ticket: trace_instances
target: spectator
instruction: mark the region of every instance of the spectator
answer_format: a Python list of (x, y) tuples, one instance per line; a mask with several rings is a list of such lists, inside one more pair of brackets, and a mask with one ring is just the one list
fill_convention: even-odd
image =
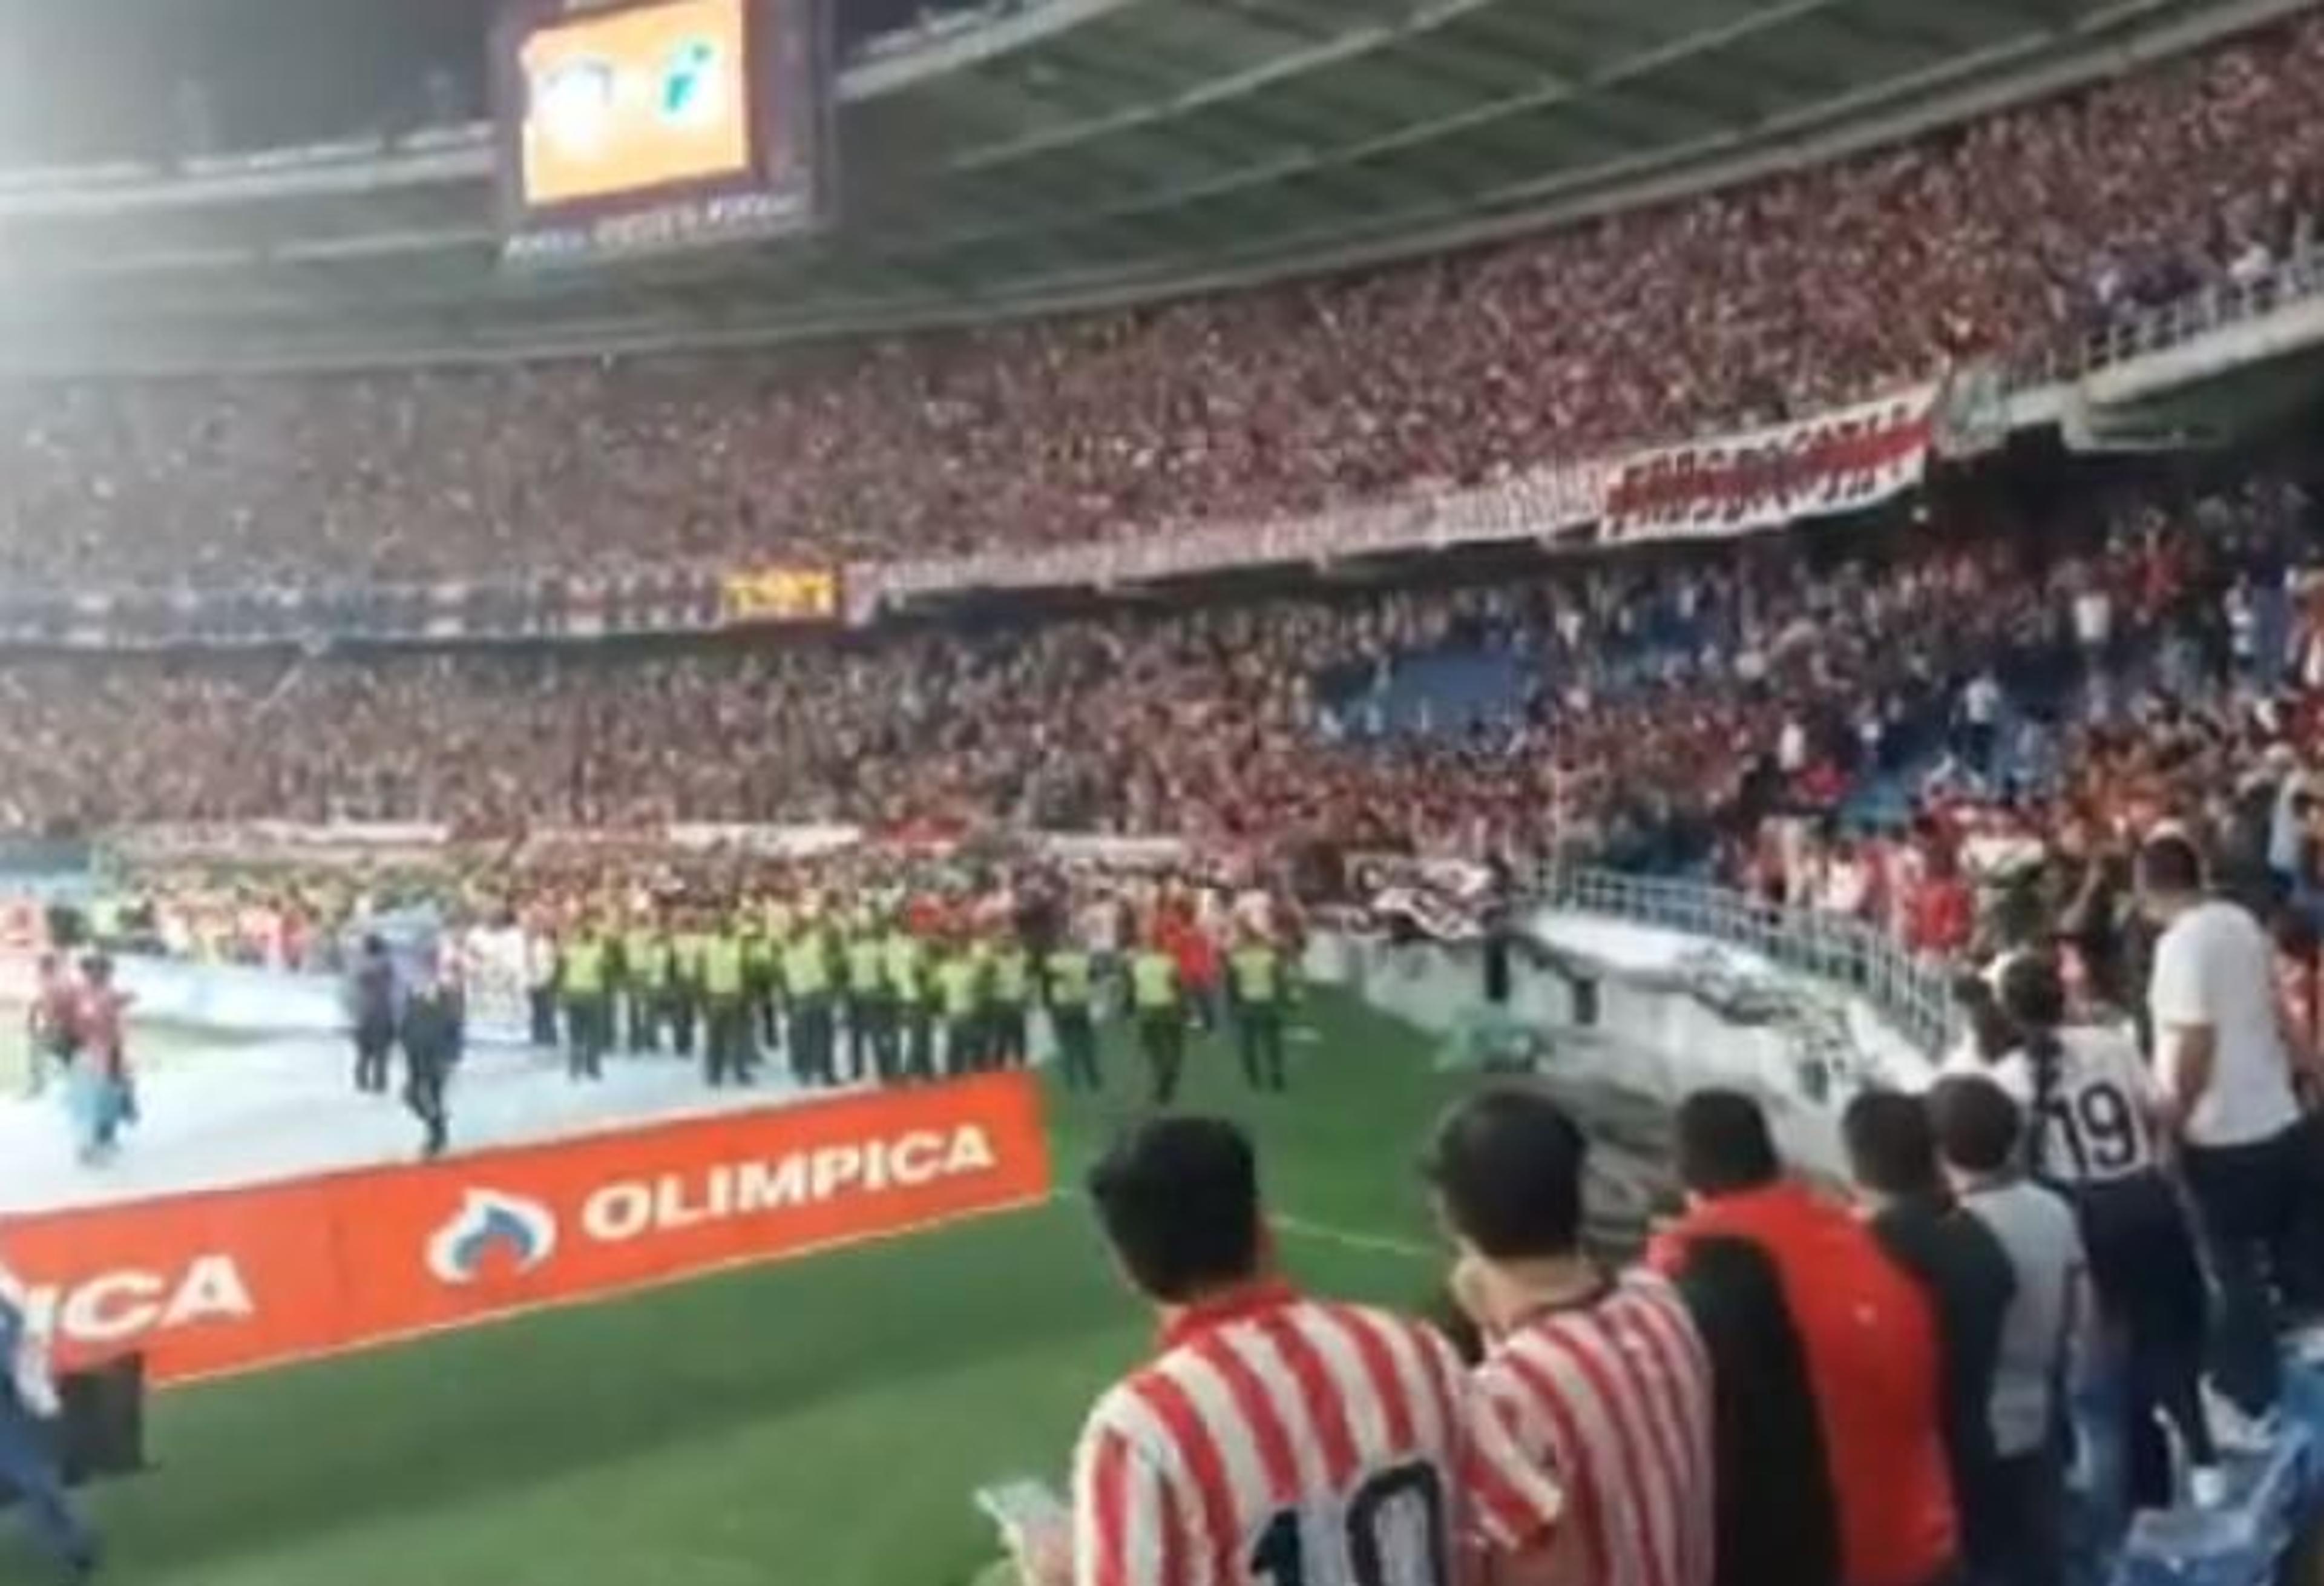
[(1885, 1253), (1920, 1286), (1937, 1324), (1945, 1448), (1966, 1557), (1982, 1580), (2000, 1569), (2006, 1554), (2009, 1498), (1999, 1489), (2006, 1476), (1999, 1467), (1990, 1414), (2004, 1323), (2016, 1286), (2008, 1257), (1987, 1228), (1955, 1203), (1940, 1166), (1929, 1111), (1920, 1098), (1890, 1092), (1868, 1092), (1853, 1099), (1841, 1115), (1841, 1135), (1868, 1225)]
[(1934, 1323), (1923, 1296), (1853, 1218), (1785, 1179), (1764, 1114), (1757, 1102), (1739, 1093), (1709, 1089), (1688, 1097), (1676, 1114), (1676, 1166), (1691, 1201), (1688, 1213), (1656, 1239), (1652, 1259), (1660, 1270), (1684, 1275), (1699, 1240), (1745, 1240), (1762, 1249), (1777, 1270), (1784, 1299), (1800, 1339), (1820, 1417), (1840, 1533), (1841, 1580), (1849, 1586), (1923, 1586), (1953, 1580), (1960, 1564), (1958, 1523), (1948, 1474), (1940, 1399), (1940, 1360)]
[(2295, 1065), (2312, 1072), (2314, 1055), (2288, 1047), (2275, 993), (2273, 947), (2260, 926), (2241, 905), (2203, 895), (2200, 857), (2186, 836), (2169, 834), (2149, 841), (2140, 854), (2140, 886), (2145, 909), (2160, 928), (2147, 999), (2156, 1043), (2163, 1127), (2182, 1148), (2187, 1181), (2203, 1228), (2221, 1298), (2214, 1357), (2218, 1386), (2233, 1406), (2252, 1418), (2273, 1411), (2278, 1388), (2277, 1335), (2281, 1297), (2311, 1294), (2300, 1246), (2301, 1198), (2309, 1188), (2303, 1156), (2307, 1137), (2293, 1085)]
[[(1459, 1254), (1452, 1290), (1489, 1349), (1474, 1379), (1482, 1415), (1497, 1417), (1526, 1460), (1562, 1494), (1565, 1508), (1546, 1555), (1517, 1566), (1545, 1581), (1585, 1580), (1600, 1586), (1711, 1586), (1715, 1572), (1711, 1359), (1683, 1302), (1666, 1278), (1644, 1269), (1609, 1276), (1582, 1249), (1584, 1134), (1546, 1093), (1513, 1084), (1484, 1089), (1456, 1104), (1436, 1127), (1426, 1171)], [(1533, 1539), (1495, 1535), (1501, 1546)]]
[(2066, 1023), (2066, 992), (2054, 961), (2030, 954), (2010, 963), (2000, 975), (2000, 1004), (2019, 1033), (2019, 1044), (1985, 1072), (2021, 1106), (2028, 1121), (2027, 1161), (2034, 1175), (2073, 1197), (2099, 1318), (2108, 1331), (2098, 1395), (2086, 1403), (2081, 1434), (2093, 1489), (2110, 1535), (2136, 1509), (2168, 1506), (2177, 1490), (2159, 1415), (2167, 1416), (2190, 1464), (2188, 1489), (2200, 1503), (2216, 1503), (2225, 1493), (2223, 1474), (2200, 1392), (2209, 1296), (2179, 1194), (2163, 1171), (2153, 1123), (2156, 1103), (2152, 1079), (2133, 1041), (2118, 1029)]
[(2015, 1285), (2004, 1323), (1989, 1409), (1997, 1468), (1988, 1555), (1978, 1566), (1985, 1578), (2011, 1586), (2052, 1586), (2065, 1576), (2064, 1392), (2087, 1366), (2087, 1265), (2072, 1211), (2059, 1194), (2025, 1178), (2019, 1166), (2024, 1120), (2015, 1102), (1984, 1076), (1959, 1075), (1941, 1080), (1928, 1100), (1940, 1152), (1964, 1209), (1989, 1230), (2006, 1252)]
[[(1120, 1269), (1162, 1318), (1161, 1350), (1098, 1399), (1074, 1458), (1073, 1538), (1068, 1548), (1028, 1547), (1027, 1577), (1039, 1586), (1072, 1581), (1154, 1586), (1246, 1577), (1256, 1537), (1259, 1573), (1304, 1578), (1349, 1578), (1360, 1550), (1434, 1563), (1434, 1579), (1451, 1580), (1460, 1539), (1448, 1529), (1452, 1516), (1480, 1515), (1497, 1537), (1523, 1552), (1547, 1539), (1562, 1511), (1558, 1491), (1509, 1443), (1495, 1417), (1472, 1414), (1460, 1364), (1444, 1339), (1414, 1323), (1299, 1296), (1273, 1273), (1250, 1143), (1231, 1123), (1208, 1119), (1161, 1116), (1130, 1129), (1090, 1171), (1089, 1191)], [(1370, 1369), (1382, 1356), (1400, 1363), (1385, 1376)]]

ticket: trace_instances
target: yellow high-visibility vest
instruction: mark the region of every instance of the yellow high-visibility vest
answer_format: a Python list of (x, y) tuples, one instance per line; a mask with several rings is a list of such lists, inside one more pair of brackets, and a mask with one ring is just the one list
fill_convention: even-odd
[(785, 982), (789, 993), (795, 997), (818, 996), (824, 993), (829, 987), (830, 973), (823, 942), (819, 936), (809, 936), (794, 943), (784, 951), (782, 962)]
[(1273, 947), (1260, 945), (1238, 949), (1231, 960), (1237, 998), (1247, 1004), (1264, 1006), (1277, 1002), (1282, 991), (1280, 955)]
[(563, 963), (563, 987), (567, 993), (586, 996), (602, 992), (605, 980), (607, 945), (603, 937), (590, 934), (577, 936), (565, 946)]
[(1091, 1001), (1093, 970), (1089, 954), (1078, 950), (1065, 950), (1051, 954), (1047, 960), (1047, 996), (1051, 1006), (1062, 1010), (1087, 1009)]
[(730, 998), (742, 996), (745, 986), (746, 962), (743, 942), (734, 935), (724, 935), (711, 940), (707, 945), (703, 962), (703, 982), (705, 993), (710, 997)]
[(885, 957), (881, 942), (866, 936), (851, 940), (847, 949), (847, 970), (850, 991), (859, 997), (874, 994), (882, 990)]
[(966, 957), (951, 957), (937, 965), (935, 976), (945, 1012), (950, 1018), (967, 1018), (974, 1013), (978, 1001), (979, 976), (977, 965)]
[(993, 989), (995, 1000), (1005, 1006), (1022, 1007), (1030, 998), (1030, 962), (1028, 954), (1022, 948), (1011, 947), (998, 953), (993, 961)]
[(883, 947), (884, 972), (899, 998), (908, 1003), (917, 1003), (924, 998), (927, 990), (922, 974), (924, 954), (920, 941), (908, 933), (897, 932), (888, 937)]
[(1176, 1003), (1178, 993), (1177, 966), (1173, 957), (1157, 951), (1149, 950), (1139, 953), (1133, 960), (1131, 969), (1133, 1000), (1140, 1011), (1156, 1012), (1168, 1010)]

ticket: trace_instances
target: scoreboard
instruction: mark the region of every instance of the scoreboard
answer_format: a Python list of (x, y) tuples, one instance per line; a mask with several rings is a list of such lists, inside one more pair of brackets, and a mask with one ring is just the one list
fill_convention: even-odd
[(625, 256), (768, 239), (816, 226), (825, 210), (830, 75), (821, 0), (622, 0), (594, 5), (512, 0), (495, 30), (493, 44), (503, 261), (521, 267), (596, 263)]

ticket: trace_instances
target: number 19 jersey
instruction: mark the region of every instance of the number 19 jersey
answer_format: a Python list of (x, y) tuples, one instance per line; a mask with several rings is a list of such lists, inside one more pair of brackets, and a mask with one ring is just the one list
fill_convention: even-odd
[(1270, 1286), (1220, 1307), (1191, 1312), (1168, 1331), (1158, 1356), (1110, 1389), (1093, 1408), (1074, 1457), (1074, 1586), (1454, 1586), (1457, 1562), (1480, 1509), (1534, 1516), (1544, 1532), (1555, 1523), (1563, 1500), (1545, 1475), (1529, 1466), (1498, 1418), (1473, 1414), (1464, 1371), (1447, 1342), (1425, 1325), (1365, 1308), (1317, 1301)]
[(2023, 1047), (2004, 1056), (1987, 1074), (2026, 1110), (2026, 1125), (2035, 1150), (2034, 1172), (2052, 1183), (2071, 1186), (2111, 1182), (2152, 1169), (2158, 1163), (2151, 1120), (2155, 1088), (2135, 1046), (2126, 1032), (2092, 1025), (2061, 1028), (2053, 1074), (2046, 1088), (2041, 1084), (2034, 1063)]

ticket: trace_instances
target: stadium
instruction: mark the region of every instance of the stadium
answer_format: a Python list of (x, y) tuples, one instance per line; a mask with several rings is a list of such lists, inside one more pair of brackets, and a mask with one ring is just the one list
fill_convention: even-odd
[[(181, 0), (162, 21), (68, 6), (9, 19), (0, 137), (0, 1577), (232, 1586), (312, 1581), (1379, 1586), (1772, 1586), (2307, 1580), (2324, 1480), (2324, 9), (2302, 0)], [(1226, 1138), (1255, 1150), (1264, 1226), (1167, 1177)], [(1849, 1382), (1826, 1315), (1851, 1305), (1927, 1402)], [(1159, 1281), (1139, 1215), (1201, 1247), (1249, 1268), (1213, 1291)], [(1437, 1425), (1444, 1468), (1364, 1462)]]

